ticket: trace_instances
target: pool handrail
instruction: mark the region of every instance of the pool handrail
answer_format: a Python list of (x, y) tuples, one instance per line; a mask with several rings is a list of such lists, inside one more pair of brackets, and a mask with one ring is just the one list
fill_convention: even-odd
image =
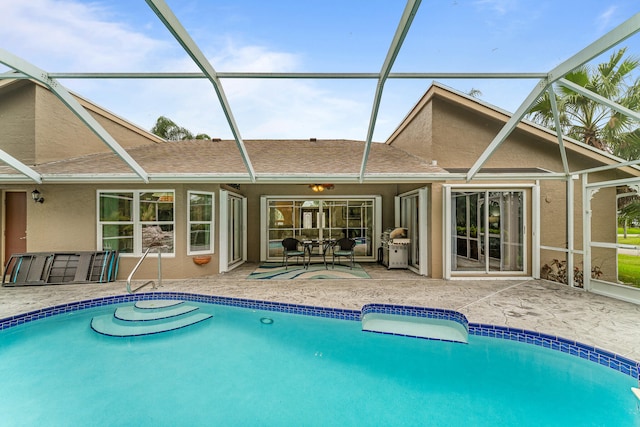
[(158, 286), (162, 285), (161, 253), (162, 253), (161, 249), (166, 246), (160, 245), (156, 246), (149, 246), (138, 262), (135, 266), (130, 274), (127, 279), (126, 288), (128, 293), (132, 294), (145, 287), (152, 283), (152, 290), (157, 288), (154, 281), (152, 280), (146, 282), (140, 286), (132, 290), (131, 287), (131, 282), (134, 275), (150, 251), (154, 248), (158, 248), (157, 252), (158, 254)]

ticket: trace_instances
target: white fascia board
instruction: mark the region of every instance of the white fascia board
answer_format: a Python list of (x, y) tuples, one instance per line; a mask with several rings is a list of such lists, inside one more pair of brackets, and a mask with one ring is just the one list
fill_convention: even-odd
[[(33, 184), (34, 180), (25, 176), (21, 174), (0, 174), (0, 184)], [(41, 185), (42, 181), (35, 181), (37, 183)]]
[[(251, 183), (252, 181), (247, 174), (150, 174), (148, 183)], [(108, 174), (47, 174), (43, 175), (43, 179), (44, 183), (90, 183), (94, 182), (117, 183), (140, 183), (139, 178), (133, 174)], [(3, 177), (0, 174), (0, 183)]]
[[(149, 183), (198, 183), (221, 184), (233, 183), (242, 184), (263, 184), (304, 185), (316, 183), (351, 184), (368, 184), (413, 183), (466, 181), (466, 173), (408, 173), (406, 174), (369, 174), (361, 181), (358, 174), (342, 175), (302, 175), (298, 176), (286, 175), (258, 175), (254, 181), (246, 174), (149, 174)], [(139, 176), (132, 174), (44, 174), (41, 181), (46, 184), (54, 184), (93, 183), (97, 182), (110, 183), (140, 183)], [(474, 178), (474, 182), (483, 181), (504, 182), (539, 180), (566, 180), (566, 174), (558, 172), (543, 172), (538, 174), (534, 173), (518, 174), (519, 173), (489, 174), (479, 173)], [(33, 182), (22, 175), (14, 174), (0, 175), (0, 183)]]

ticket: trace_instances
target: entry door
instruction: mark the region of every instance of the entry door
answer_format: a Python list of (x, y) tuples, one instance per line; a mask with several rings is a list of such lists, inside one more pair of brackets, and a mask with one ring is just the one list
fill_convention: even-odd
[(5, 192), (5, 247), (4, 262), (5, 266), (11, 254), (18, 253), (22, 253), (26, 252), (27, 245), (26, 228), (26, 192)]

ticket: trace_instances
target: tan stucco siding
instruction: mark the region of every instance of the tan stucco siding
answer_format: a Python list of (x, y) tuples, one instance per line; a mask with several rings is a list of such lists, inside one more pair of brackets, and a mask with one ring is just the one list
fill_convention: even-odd
[[(46, 200), (42, 205), (28, 201), (27, 251), (34, 252), (92, 251), (97, 249), (97, 190), (113, 191), (118, 190), (175, 190), (175, 235), (174, 246), (175, 256), (165, 256), (162, 260), (164, 278), (198, 277), (219, 273), (218, 244), (219, 228), (218, 219), (218, 185), (174, 185), (146, 187), (131, 185), (112, 187), (105, 185), (43, 185), (38, 187)], [(213, 243), (215, 251), (210, 262), (201, 266), (193, 263), (193, 256), (187, 255), (187, 190), (214, 192), (216, 215), (215, 235)], [(157, 256), (150, 255), (136, 275), (135, 279), (152, 279), (157, 277)], [(124, 280), (138, 261), (138, 257), (123, 254), (120, 258), (120, 265), (118, 279)], [(29, 194), (32, 188), (24, 188)]]
[[(36, 101), (36, 163), (42, 163), (97, 153), (112, 151), (103, 141), (52, 93), (44, 88), (37, 86)], [(153, 143), (153, 141), (109, 118), (95, 113), (89, 110), (94, 119), (113, 137), (120, 146), (127, 148)]]
[(409, 118), (410, 120), (393, 139), (393, 147), (409, 152), (428, 161), (433, 160), (432, 147), (432, 107), (431, 103), (426, 103), (419, 111), (413, 112)]
[[(505, 123), (494, 118), (471, 112), (467, 109), (436, 97), (433, 101), (433, 156), (441, 167), (448, 168), (468, 168), (472, 166), (493, 140)], [(552, 165), (554, 170), (561, 166), (557, 149), (550, 143), (545, 144), (516, 129), (509, 137), (493, 154), (483, 166), (493, 168), (522, 168), (543, 166), (547, 168)]]
[(24, 163), (32, 166), (35, 162), (35, 105), (34, 100), (35, 94), (35, 90), (34, 86), (23, 82), (19, 82), (9, 87), (3, 89), (0, 98), (0, 149)]

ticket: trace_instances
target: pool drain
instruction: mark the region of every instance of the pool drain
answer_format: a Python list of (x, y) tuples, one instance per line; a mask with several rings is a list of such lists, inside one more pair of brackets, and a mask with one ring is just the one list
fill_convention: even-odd
[(264, 317), (260, 319), (260, 321), (261, 323), (267, 325), (273, 324), (273, 319), (266, 317)]

